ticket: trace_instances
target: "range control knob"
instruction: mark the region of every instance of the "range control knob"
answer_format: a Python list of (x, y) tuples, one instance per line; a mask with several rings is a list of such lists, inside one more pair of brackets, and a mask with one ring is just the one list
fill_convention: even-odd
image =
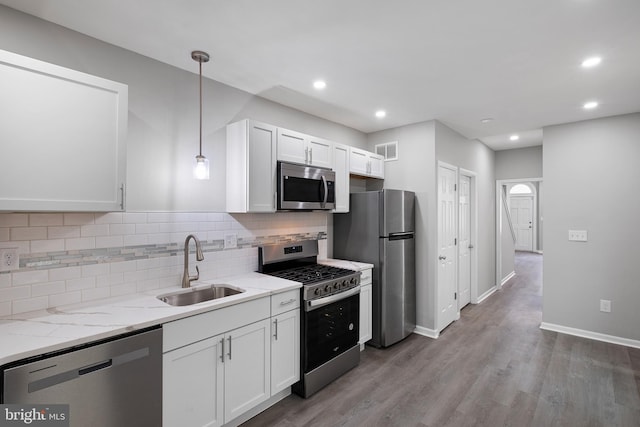
[(357, 279), (358, 278), (354, 277), (353, 278), (352, 277), (350, 281), (353, 285), (357, 284)]
[(316, 288), (313, 293), (315, 294), (313, 295), (319, 296), (321, 292), (321, 289), (320, 288)]
[(330, 284), (329, 284), (325, 286), (325, 292), (331, 292), (331, 288), (332, 289)]

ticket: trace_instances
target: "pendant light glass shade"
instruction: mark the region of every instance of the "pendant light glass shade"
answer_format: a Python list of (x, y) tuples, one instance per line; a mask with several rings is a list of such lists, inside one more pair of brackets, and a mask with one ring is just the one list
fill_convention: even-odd
[(208, 62), (210, 57), (206, 52), (198, 51), (193, 51), (191, 54), (192, 59), (199, 63), (199, 85), (200, 117), (199, 122), (200, 126), (199, 141), (199, 155), (196, 156), (196, 162), (193, 171), (194, 178), (200, 180), (207, 180), (210, 178), (209, 169), (209, 161), (206, 157), (202, 155), (202, 62)]

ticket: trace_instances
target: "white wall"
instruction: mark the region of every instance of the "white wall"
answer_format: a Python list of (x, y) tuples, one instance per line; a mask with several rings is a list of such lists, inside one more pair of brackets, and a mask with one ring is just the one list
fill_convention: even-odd
[[(638, 242), (640, 238), (640, 229), (637, 225), (640, 214), (640, 200), (637, 196), (637, 186), (640, 179), (638, 164), (640, 157), (640, 113), (636, 113), (544, 128), (545, 227), (544, 233), (545, 251), (543, 312), (543, 322), (640, 341), (640, 311), (637, 306), (640, 299), (640, 270)], [(587, 230), (589, 240), (585, 243), (568, 241), (568, 229)], [(611, 313), (599, 312), (599, 299), (611, 299)]]
[(436, 122), (435, 132), (436, 144), (436, 156), (438, 161), (442, 161), (477, 173), (476, 179), (478, 216), (478, 241), (474, 243), (478, 258), (478, 295), (481, 295), (496, 285), (495, 280), (495, 181), (494, 173), (495, 167), (495, 152), (479, 141), (468, 139), (439, 122)]
[(416, 192), (416, 204), (415, 208), (416, 228), (415, 238), (416, 247), (417, 325), (429, 329), (435, 330), (435, 285), (436, 221), (435, 217), (436, 199), (435, 121), (430, 121), (368, 134), (369, 148), (372, 152), (375, 144), (398, 140), (399, 160), (385, 162), (385, 173), (384, 188), (407, 190)]
[[(120, 82), (129, 85), (129, 124), (127, 146), (127, 211), (208, 211), (223, 212), (225, 208), (225, 152), (226, 124), (245, 118), (251, 118), (350, 145), (366, 148), (366, 136), (359, 131), (280, 105), (209, 79), (203, 79), (203, 153), (211, 161), (211, 181), (197, 181), (192, 179), (191, 168), (198, 150), (199, 117), (197, 63), (191, 73), (80, 34), (0, 5), (0, 48), (9, 51)], [(210, 63), (203, 66), (215, 66)]]
[(534, 147), (528, 147), (517, 149), (503, 150), (495, 152), (495, 179), (499, 180), (512, 179), (539, 178), (543, 176), (543, 146), (536, 146)]

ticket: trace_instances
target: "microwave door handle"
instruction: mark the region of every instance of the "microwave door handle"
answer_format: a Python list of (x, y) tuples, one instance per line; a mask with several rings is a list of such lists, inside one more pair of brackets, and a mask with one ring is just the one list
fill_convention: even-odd
[(327, 181), (324, 175), (321, 175), (321, 180), (323, 184), (324, 194), (322, 205), (323, 208), (326, 205), (328, 197), (328, 188)]

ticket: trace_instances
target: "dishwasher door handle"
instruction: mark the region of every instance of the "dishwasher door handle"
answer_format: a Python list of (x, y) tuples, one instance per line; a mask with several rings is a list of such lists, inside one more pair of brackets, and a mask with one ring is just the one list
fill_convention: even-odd
[(88, 367), (82, 368), (78, 370), (78, 375), (81, 376), (96, 371), (110, 367), (113, 363), (112, 359), (109, 359), (109, 360), (102, 362), (96, 364)]

